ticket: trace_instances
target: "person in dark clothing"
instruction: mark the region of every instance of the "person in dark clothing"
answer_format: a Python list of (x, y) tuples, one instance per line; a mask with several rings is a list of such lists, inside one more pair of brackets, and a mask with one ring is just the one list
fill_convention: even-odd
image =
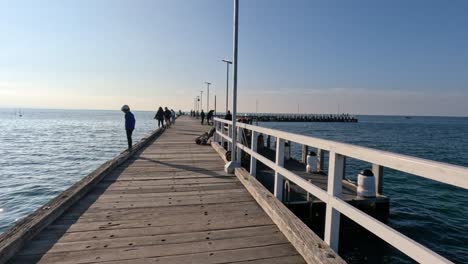
[(232, 116), (230, 111), (228, 110), (227, 114), (225, 115), (224, 119), (229, 120), (233, 121), (232, 120)]
[(207, 123), (208, 125), (212, 124), (209, 122), (212, 120), (214, 112), (214, 110), (210, 110), (207, 115)]
[(200, 114), (201, 120), (201, 124), (203, 125), (204, 124), (205, 114), (203, 110), (202, 109)]
[(128, 105), (124, 105), (121, 109), (125, 114), (125, 126), (128, 144), (128, 149), (131, 149), (132, 147), (132, 134), (135, 128), (135, 123), (136, 123), (134, 115), (130, 111), (130, 109)]
[(165, 115), (165, 119), (166, 127), (168, 127), (168, 129), (171, 125), (171, 119), (172, 113), (166, 106), (165, 108), (165, 112), (163, 113), (165, 113), (164, 117)]
[(165, 113), (162, 107), (159, 107), (159, 108), (154, 118), (158, 120), (158, 127), (161, 127), (161, 125), (164, 129), (164, 125)]

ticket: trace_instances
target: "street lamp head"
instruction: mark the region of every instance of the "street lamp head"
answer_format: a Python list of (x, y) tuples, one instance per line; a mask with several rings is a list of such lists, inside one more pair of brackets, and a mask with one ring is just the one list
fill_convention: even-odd
[(232, 61), (231, 61), (224, 59), (221, 61), (228, 63), (228, 64), (232, 64)]

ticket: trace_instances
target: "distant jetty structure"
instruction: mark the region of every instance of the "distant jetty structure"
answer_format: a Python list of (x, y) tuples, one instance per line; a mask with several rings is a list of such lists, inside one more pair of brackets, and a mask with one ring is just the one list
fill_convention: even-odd
[[(358, 118), (352, 115), (346, 113), (340, 114), (299, 114), (277, 113), (247, 113), (245, 114), (239, 114), (240, 117), (246, 118), (254, 121), (263, 122), (343, 122), (356, 123), (358, 122)], [(221, 115), (217, 115), (218, 117), (222, 117)]]
[(260, 122), (354, 122), (352, 123), (358, 122), (358, 119), (354, 116), (347, 114), (251, 114), (252, 118)]

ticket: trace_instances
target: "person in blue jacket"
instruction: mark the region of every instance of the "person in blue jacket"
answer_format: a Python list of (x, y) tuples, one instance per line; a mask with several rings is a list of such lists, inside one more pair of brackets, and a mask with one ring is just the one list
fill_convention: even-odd
[(125, 114), (125, 126), (128, 144), (128, 148), (131, 149), (132, 147), (132, 134), (135, 127), (135, 118), (133, 114), (133, 113), (130, 112), (130, 109), (128, 105), (124, 105), (121, 109)]

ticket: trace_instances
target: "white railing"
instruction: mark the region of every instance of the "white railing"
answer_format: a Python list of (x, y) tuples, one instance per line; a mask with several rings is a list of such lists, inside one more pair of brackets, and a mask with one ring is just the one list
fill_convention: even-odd
[[(240, 161), (241, 150), (251, 156), (250, 171), (251, 176), (256, 176), (256, 160), (260, 161), (275, 172), (274, 189), (274, 195), (282, 201), (283, 180), (287, 179), (317, 198), (326, 203), (326, 218), (324, 240), (333, 250), (338, 251), (340, 214), (343, 214), (352, 220), (413, 259), (421, 263), (451, 263), (450, 261), (390, 227), (347, 203), (341, 199), (342, 191), (342, 178), (345, 166), (345, 156), (371, 163), (373, 170), (376, 175), (376, 185), (382, 185), (382, 168), (386, 167), (462, 188), (468, 189), (468, 169), (464, 167), (383, 151), (332, 141), (241, 123), (237, 123), (236, 128), (238, 132), (236, 160)], [(283, 167), (285, 140), (298, 143), (310, 147), (317, 148), (318, 152), (322, 154), (319, 159), (323, 167), (323, 150), (329, 152), (329, 162), (327, 192)], [(257, 142), (259, 134), (272, 136), (276, 138), (276, 163), (270, 160), (257, 152)], [(214, 125), (216, 129), (215, 141), (222, 143), (228, 142), (228, 150), (232, 149), (233, 140), (231, 139), (232, 129), (232, 122), (224, 119), (214, 118)], [(240, 130), (246, 130), (251, 132), (251, 142), (250, 147), (243, 144), (241, 138), (243, 134)], [(226, 125), (228, 133), (226, 134)]]

